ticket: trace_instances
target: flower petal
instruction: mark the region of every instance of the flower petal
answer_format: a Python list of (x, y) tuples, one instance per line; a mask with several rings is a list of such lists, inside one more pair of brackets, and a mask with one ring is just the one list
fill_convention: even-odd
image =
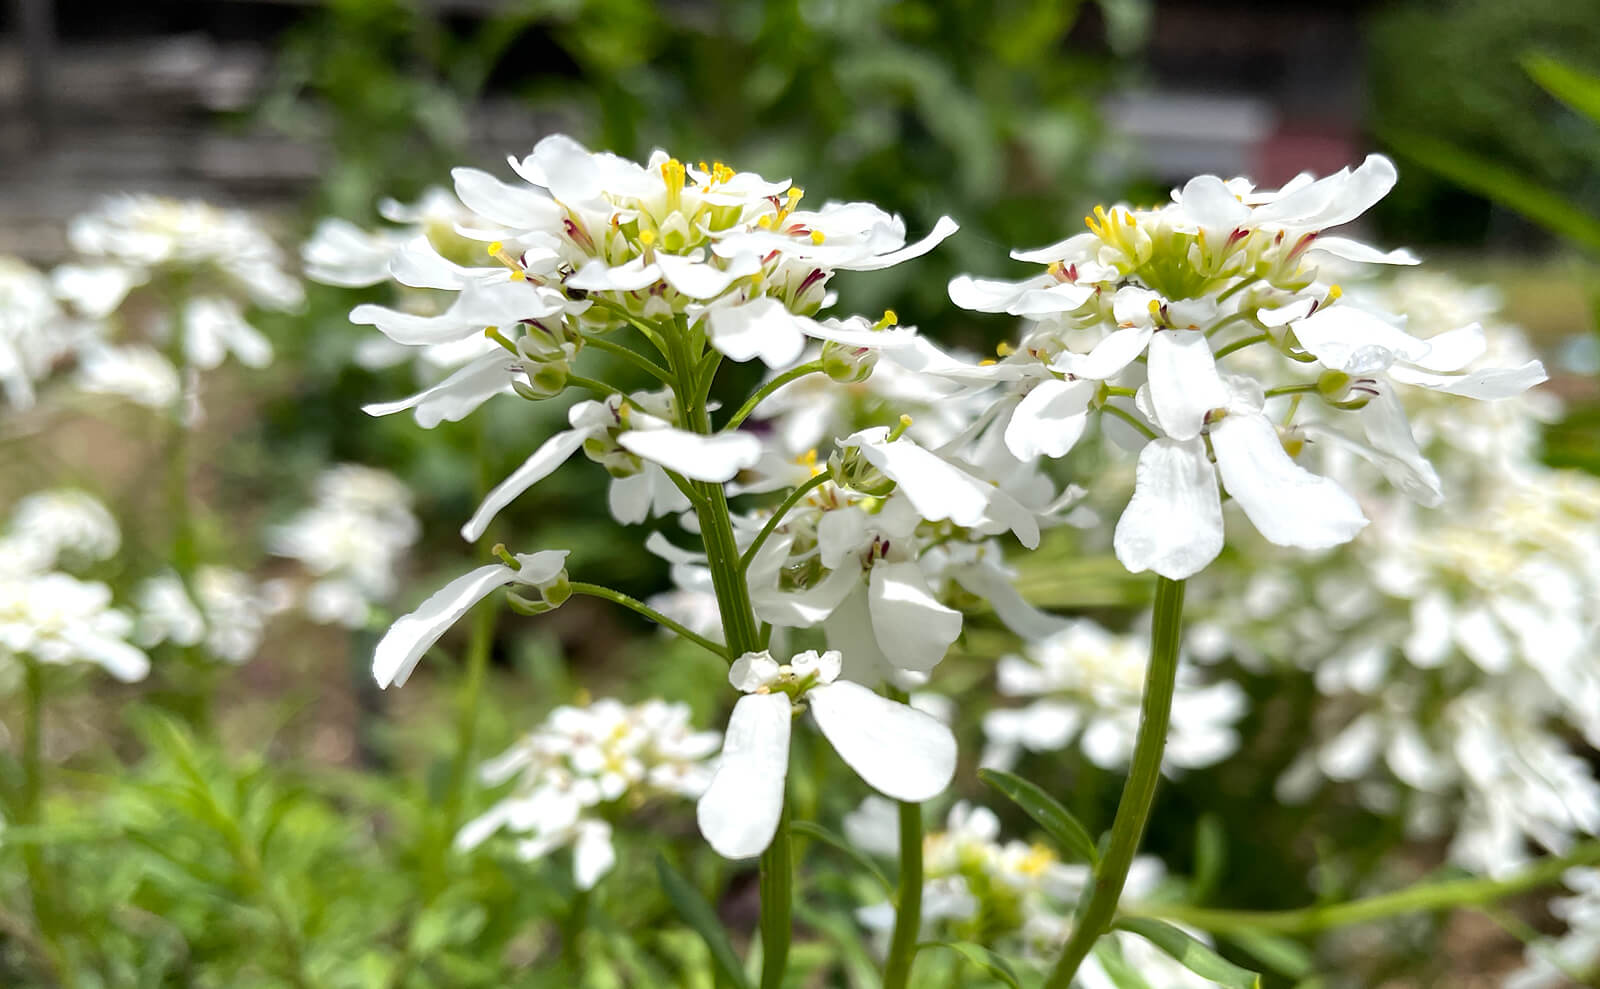
[(1295, 463), (1282, 446), (1275, 426), (1262, 415), (1229, 415), (1211, 428), (1210, 435), (1222, 483), (1262, 535), (1275, 544), (1306, 549), (1321, 549), (1349, 542), (1368, 522), (1355, 500), (1333, 480), (1309, 472)]
[(956, 740), (948, 728), (932, 716), (882, 696), (855, 682), (843, 680), (808, 690), (804, 698), (822, 732), (840, 756), (866, 783), (888, 796), (907, 802), (923, 802), (943, 792), (953, 777), (957, 755)]
[(712, 346), (735, 361), (746, 361), (758, 357), (770, 368), (782, 368), (793, 364), (805, 348), (805, 330), (812, 321), (789, 312), (779, 300), (769, 297), (762, 297), (742, 304), (712, 308), (707, 314), (707, 323)]
[(580, 890), (589, 890), (612, 869), (616, 861), (616, 854), (611, 839), (612, 828), (608, 822), (596, 820), (583, 820), (578, 824), (576, 838), (573, 849), (573, 863), (574, 885)]
[(455, 190), (463, 205), (482, 218), (518, 231), (559, 228), (562, 217), (561, 207), (542, 191), (532, 188), (508, 185), (486, 172), (471, 168), (459, 167), (452, 170)]
[(1005, 445), (1019, 460), (1030, 461), (1042, 456), (1058, 458), (1069, 452), (1082, 435), (1087, 423), (1087, 407), (1098, 386), (1092, 381), (1068, 382), (1050, 378), (1035, 386), (1018, 404), (1004, 432)]
[(715, 851), (729, 859), (754, 858), (771, 843), (781, 814), (789, 755), (792, 715), (792, 704), (786, 693), (746, 694), (736, 703), (728, 725), (717, 770), (697, 806), (697, 818), (701, 832)]
[(1358, 263), (1369, 263), (1399, 265), (1417, 265), (1421, 260), (1404, 248), (1386, 252), (1352, 239), (1334, 236), (1323, 236), (1314, 240), (1307, 253), (1324, 253), (1341, 259)]
[(438, 383), (406, 398), (390, 402), (368, 404), (362, 408), (368, 415), (381, 416), (415, 408), (414, 419), (424, 428), (433, 428), (443, 421), (459, 421), (493, 396), (511, 391), (512, 374), (508, 353), (490, 352), (463, 366)]
[(1131, 364), (1146, 348), (1151, 339), (1153, 328), (1149, 326), (1120, 328), (1098, 342), (1086, 356), (1066, 351), (1056, 358), (1052, 368), (1063, 373), (1099, 381), (1111, 378)]
[(1317, 358), (1325, 367), (1354, 375), (1361, 375), (1388, 368), (1397, 361), (1415, 361), (1428, 353), (1430, 345), (1375, 315), (1348, 305), (1335, 305), (1319, 309), (1311, 315), (1292, 324), (1295, 337), (1303, 348)]
[(1149, 442), (1140, 453), (1134, 494), (1115, 528), (1114, 545), (1116, 556), (1131, 573), (1150, 570), (1176, 581), (1199, 572), (1215, 558), (1223, 546), (1223, 519), (1215, 474), (1207, 458), (1203, 441), (1197, 438), (1186, 441), (1159, 439)]
[(461, 529), (461, 536), (469, 542), (480, 538), (496, 514), (535, 484), (552, 473), (582, 447), (589, 434), (588, 430), (565, 430), (551, 436), (520, 466), (488, 493), (472, 517)]
[(841, 269), (856, 271), (875, 271), (890, 267), (925, 254), (959, 230), (959, 226), (950, 216), (941, 216), (927, 235), (920, 240), (891, 252), (871, 256), (865, 259), (836, 265)]
[(1390, 377), (1396, 381), (1463, 397), (1481, 400), (1494, 400), (1513, 397), (1547, 380), (1548, 376), (1541, 361), (1531, 360), (1515, 368), (1490, 368), (1463, 375), (1438, 374), (1401, 366), (1391, 368)]
[(757, 255), (746, 253), (738, 254), (729, 260), (725, 268), (720, 268), (707, 261), (696, 261), (691, 258), (657, 252), (656, 263), (665, 281), (678, 292), (693, 299), (710, 299), (722, 294), (738, 279), (754, 274), (762, 268)]
[(402, 686), (420, 659), (455, 622), (496, 588), (513, 580), (516, 572), (501, 563), (478, 568), (452, 581), (429, 597), (415, 610), (396, 621), (385, 634), (375, 649), (373, 663), (374, 676), (380, 687)]
[(487, 326), (511, 325), (525, 318), (536, 319), (551, 315), (562, 310), (564, 303), (560, 293), (525, 282), (507, 279), (471, 284), (464, 288), (446, 312), (436, 316), (422, 316), (372, 304), (358, 305), (350, 313), (350, 321), (357, 324), (374, 325), (394, 342), (409, 345), (425, 345), (454, 342), (481, 332)]
[(869, 580), (869, 606), (874, 636), (885, 657), (898, 669), (928, 672), (942, 660), (950, 645), (960, 636), (962, 615), (939, 602), (934, 596), (920, 567), (914, 562), (878, 563), (872, 568)]
[(760, 459), (762, 448), (761, 440), (754, 434), (739, 432), (706, 435), (670, 427), (661, 429), (628, 431), (619, 437), (619, 443), (624, 448), (667, 469), (694, 480), (717, 483), (728, 481), (741, 470), (751, 467)]
[(1157, 425), (1171, 438), (1182, 441), (1197, 438), (1209, 411), (1228, 405), (1230, 395), (1219, 375), (1207, 340), (1203, 332), (1191, 330), (1165, 330), (1154, 335), (1150, 341), (1148, 358), (1149, 396)]

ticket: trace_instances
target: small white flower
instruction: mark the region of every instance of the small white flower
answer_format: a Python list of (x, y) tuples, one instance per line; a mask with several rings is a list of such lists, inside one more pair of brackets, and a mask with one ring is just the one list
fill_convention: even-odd
[(148, 673), (149, 661), (144, 652), (129, 642), (134, 623), (128, 615), (111, 607), (111, 590), (102, 583), (81, 581), (64, 573), (22, 573), (0, 575), (0, 648), (9, 653), (28, 655), (38, 662), (50, 664), (94, 663), (122, 681), (138, 681)]
[(697, 807), (701, 831), (717, 853), (729, 858), (750, 858), (764, 851), (775, 832), (783, 804), (791, 726), (797, 703), (809, 708), (823, 734), (845, 762), (876, 790), (905, 802), (928, 801), (947, 786), (955, 769), (956, 743), (949, 730), (932, 717), (884, 697), (859, 684), (839, 679), (840, 654), (810, 651), (794, 656), (789, 664), (779, 666), (768, 653), (746, 653), (731, 667), (728, 680), (745, 694), (733, 708), (716, 774)]

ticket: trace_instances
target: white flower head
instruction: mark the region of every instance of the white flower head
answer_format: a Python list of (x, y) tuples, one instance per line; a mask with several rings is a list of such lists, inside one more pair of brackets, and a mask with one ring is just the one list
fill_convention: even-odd
[(838, 679), (842, 658), (838, 653), (807, 651), (780, 665), (767, 652), (743, 654), (730, 670), (730, 682), (746, 694), (734, 705), (717, 770), (697, 808), (701, 831), (715, 850), (727, 858), (750, 858), (765, 850), (776, 830), (784, 798), (791, 724), (799, 704), (811, 711), (821, 731), (846, 763), (876, 790), (901, 801), (923, 802), (943, 791), (954, 774), (957, 744), (949, 729), (930, 716), (882, 696), (855, 682)]

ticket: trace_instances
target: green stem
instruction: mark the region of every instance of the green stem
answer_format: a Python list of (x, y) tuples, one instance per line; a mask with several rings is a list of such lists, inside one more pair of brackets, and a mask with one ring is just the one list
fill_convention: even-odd
[(441, 851), (446, 855), (461, 817), (461, 810), (465, 802), (471, 776), (479, 709), (490, 655), (497, 609), (489, 604), (480, 604), (474, 611), (465, 654), (465, 675), (458, 702), (458, 716), (450, 792), (444, 811), (444, 833), (441, 839)]
[(923, 820), (921, 804), (899, 802), (899, 886), (896, 901), (896, 918), (884, 971), (883, 989), (906, 989), (910, 984), (910, 976), (916, 955), (916, 947), (921, 926), (923, 879)]
[(1149, 439), (1153, 440), (1157, 438), (1156, 433), (1132, 414), (1123, 409), (1108, 402), (1101, 406), (1102, 411), (1113, 414), (1124, 421), (1144, 435)]
[(1268, 398), (1284, 395), (1298, 395), (1315, 392), (1318, 386), (1314, 383), (1303, 383), (1294, 385), (1280, 386), (1264, 390), (1263, 397)]
[(694, 632), (683, 625), (630, 596), (607, 587), (583, 582), (571, 582), (569, 586), (572, 593), (585, 595), (603, 599), (627, 608), (672, 631), (681, 637), (700, 646), (720, 658), (728, 660), (727, 649), (711, 640)]
[(1213, 360), (1218, 360), (1232, 353), (1258, 343), (1269, 341), (1270, 337), (1263, 333), (1237, 340), (1218, 349), (1213, 356)]
[(1251, 276), (1243, 279), (1218, 295), (1216, 301), (1219, 303), (1231, 297), (1240, 291), (1259, 281), (1259, 276)]
[(822, 361), (818, 360), (802, 364), (781, 373), (764, 384), (751, 395), (722, 428), (725, 432), (735, 429), (756, 410), (760, 403), (779, 389), (791, 382), (811, 374), (823, 371)]
[(610, 354), (640, 370), (664, 384), (672, 384), (672, 378), (670, 374), (648, 358), (622, 345), (601, 336), (585, 334), (586, 344), (606, 353)]
[(1159, 576), (1154, 609), (1151, 655), (1141, 706), (1141, 716), (1130, 770), (1115, 816), (1109, 845), (1096, 872), (1087, 905), (1080, 910), (1071, 936), (1045, 984), (1045, 989), (1066, 989), (1098, 938), (1111, 928), (1128, 873), (1148, 821), (1160, 773), (1175, 686), (1181, 630), (1184, 583)]
[(772, 842), (760, 858), (759, 882), (760, 902), (760, 929), (762, 938), (763, 956), (760, 989), (782, 989), (787, 971), (787, 959), (792, 926), (793, 880), (794, 865), (790, 826), (791, 812), (786, 801), (781, 813), (778, 827)]
[[(44, 766), (42, 741), (46, 695), (41, 665), (30, 657), (21, 657), (25, 680), (23, 778), (16, 823), (26, 828), (38, 828), (41, 818)], [(41, 846), (37, 841), (24, 844), (24, 862), (33, 898), (33, 905), (40, 943), (60, 985), (70, 988), (77, 985), (76, 973), (69, 956), (58, 939), (58, 902), (53, 870), (45, 860)]]
[(830, 479), (830, 474), (825, 471), (815, 475), (794, 489), (776, 509), (739, 560), (739, 572), (743, 575), (748, 569), (751, 562), (764, 543), (781, 523), (787, 514), (805, 495)]
[(622, 390), (598, 380), (573, 374), (568, 374), (567, 381), (569, 385), (586, 388), (598, 395), (603, 399), (612, 395), (626, 395)]
[(1141, 907), (1141, 914), (1165, 918), (1205, 930), (1224, 933), (1238, 929), (1287, 934), (1301, 934), (1376, 921), (1407, 913), (1440, 911), (1489, 903), (1560, 881), (1563, 874), (1572, 867), (1600, 865), (1600, 841), (1582, 844), (1565, 856), (1547, 858), (1517, 873), (1502, 879), (1476, 878), (1427, 883), (1392, 892), (1341, 903), (1281, 911), (1253, 911), (1209, 909), (1178, 904), (1155, 904)]

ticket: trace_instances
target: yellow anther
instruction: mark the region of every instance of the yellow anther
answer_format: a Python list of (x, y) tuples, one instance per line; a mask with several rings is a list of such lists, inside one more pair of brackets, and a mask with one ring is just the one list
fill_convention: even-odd
[(1013, 353), (1015, 349), (1007, 342), (1003, 341), (996, 345), (996, 353), (1001, 357), (1006, 357)]
[(683, 188), (686, 178), (686, 170), (683, 164), (675, 158), (663, 162), (659, 168), (669, 191), (678, 191)]
[(1094, 217), (1086, 215), (1084, 221), (1089, 230), (1098, 234), (1099, 232), (1099, 227)]
[(761, 229), (770, 230), (774, 224), (774, 219), (771, 214), (761, 216), (756, 223)]
[(883, 330), (899, 324), (897, 313), (891, 309), (886, 309), (878, 322), (874, 324), (873, 330)]
[(646, 247), (650, 247), (656, 241), (656, 233), (652, 230), (647, 229), (641, 231), (638, 236), (638, 240), (641, 246)]
[(1134, 229), (1137, 225), (1134, 215), (1128, 211), (1124, 211), (1122, 214), (1125, 224), (1129, 227)]
[(1328, 295), (1328, 302), (1332, 302), (1342, 297), (1342, 288), (1337, 284), (1333, 284), (1329, 286)]
[(823, 232), (819, 230), (813, 230), (810, 234), (810, 239), (813, 244), (820, 245), (824, 242), (825, 236)]
[(1152, 316), (1159, 315), (1161, 308), (1161, 301), (1153, 299), (1148, 302), (1148, 310)]
[(521, 270), (514, 270), (509, 273), (510, 280), (519, 282), (526, 280), (526, 273)]
[(791, 186), (787, 191), (787, 196), (790, 202), (791, 207), (803, 197), (804, 193), (803, 189)]
[(795, 459), (795, 463), (813, 468), (817, 464), (818, 452), (814, 447)]
[(984, 359), (979, 362), (979, 366), (995, 366), (998, 362), (994, 359)]
[(499, 241), (493, 241), (488, 244), (486, 249), (489, 256), (499, 256), (504, 250), (503, 242)]

